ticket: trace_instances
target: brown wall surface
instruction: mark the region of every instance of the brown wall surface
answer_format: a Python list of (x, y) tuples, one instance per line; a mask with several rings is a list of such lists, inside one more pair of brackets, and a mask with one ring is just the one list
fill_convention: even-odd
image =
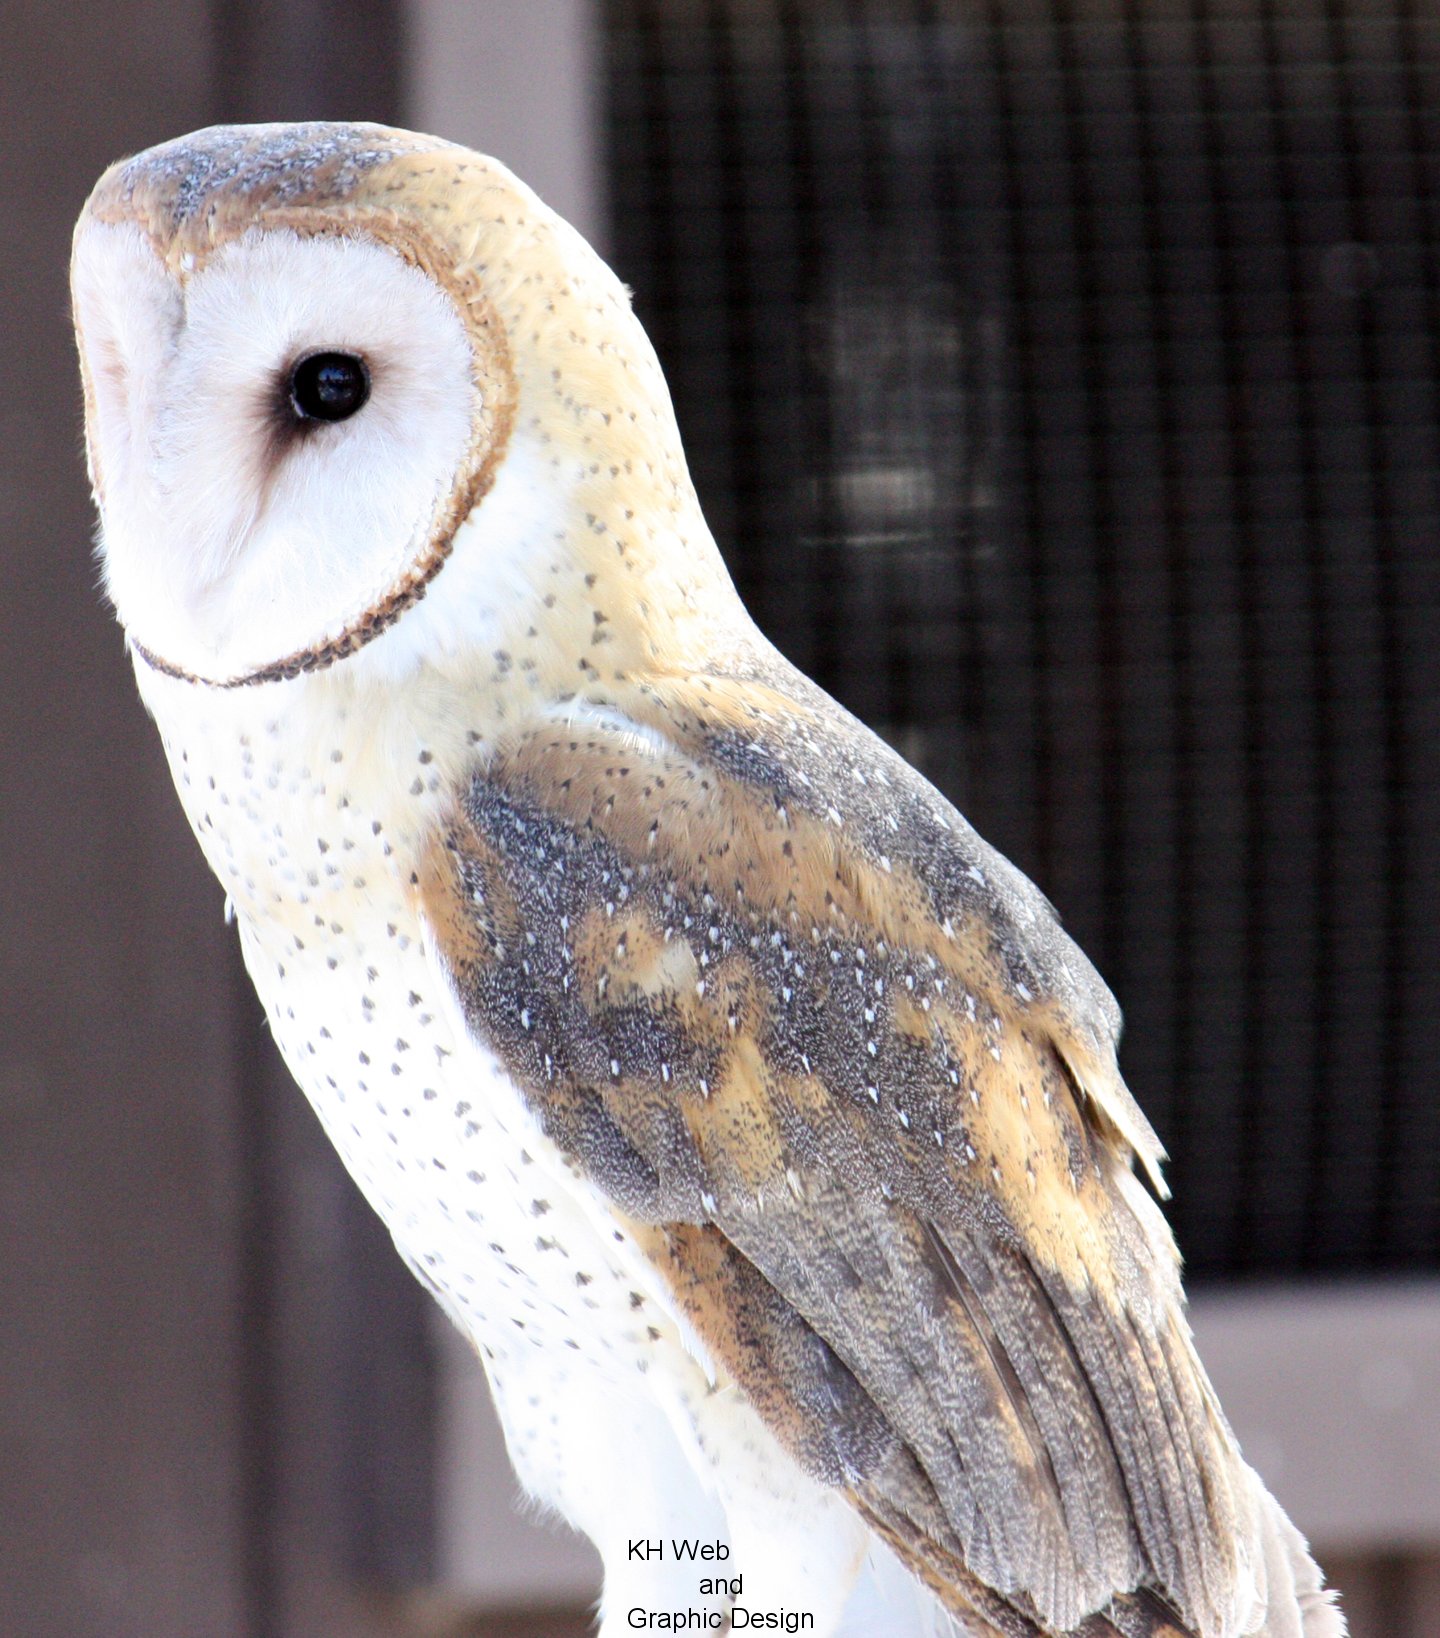
[(175, 802), (157, 738), (139, 706), (119, 630), (97, 593), (66, 282), (70, 228), (92, 182), (114, 157), (222, 118), (395, 114), (398, 50), (393, 6), (251, 5), (229, 0), (12, 0), (0, 14), (0, 267), (4, 345), (0, 355), (0, 1285), (0, 1632), (31, 1638), (327, 1638), (399, 1632), (348, 1588), (419, 1578), (428, 1555), (430, 1451), (422, 1296), (365, 1210), (269, 1047), (211, 880)]
[(0, 65), (4, 147), (0, 280), (5, 306), (0, 452), (0, 859), (0, 1314), (0, 1555), (0, 1630), (51, 1638), (232, 1635), (245, 1629), (239, 1403), (236, 1013), (220, 907), (174, 804), (156, 737), (138, 708), (117, 628), (97, 597), (65, 281), (70, 227), (94, 177), (116, 155), (204, 121), (213, 103), (210, 24), (202, 0), (92, 6), (71, 0), (7, 6)]

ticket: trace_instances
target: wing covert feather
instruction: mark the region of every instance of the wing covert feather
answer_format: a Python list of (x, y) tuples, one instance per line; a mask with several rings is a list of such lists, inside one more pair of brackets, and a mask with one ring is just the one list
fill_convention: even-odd
[(1153, 1168), (1161, 1151), (1113, 1066), (1114, 1003), (1042, 898), (912, 771), (807, 684), (732, 677), (678, 680), (627, 699), (631, 732), (610, 713), (515, 735), (473, 777), (416, 885), (470, 1027), (502, 1057), (549, 1133), (617, 1203), (707, 1346), (806, 1469), (849, 1493), (854, 1504), (953, 1608), (1008, 1638), (1049, 1632), (1210, 1637), (1231, 1623), (1237, 1583), (1236, 1452), (1187, 1338), (1169, 1232), (1130, 1172), (1133, 1155)]

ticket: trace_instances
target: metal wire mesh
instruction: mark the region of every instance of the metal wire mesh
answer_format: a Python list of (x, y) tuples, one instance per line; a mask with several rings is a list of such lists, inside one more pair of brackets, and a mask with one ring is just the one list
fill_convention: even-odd
[(908, 753), (1058, 903), (1128, 1010), (1125, 1071), (1173, 1151), (1174, 1221), (1194, 1273), (1415, 1269), (1440, 1259), (1440, 1097), (1436, 1090), (1440, 892), (1440, 511), (1436, 392), (1440, 17), (1356, 0), (1239, 3), (998, 0), (975, 6), (610, 0), (608, 43), (615, 258), (666, 365), (702, 498), (749, 605), (783, 650)]

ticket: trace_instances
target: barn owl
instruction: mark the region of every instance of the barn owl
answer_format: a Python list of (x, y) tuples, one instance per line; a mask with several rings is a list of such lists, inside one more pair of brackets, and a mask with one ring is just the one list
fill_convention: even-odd
[(1298, 1534), (1242, 1459), (1189, 1340), (1171, 1236), (1134, 1166), (1162, 1193), (1158, 1140), (1118, 1074), (1115, 1003), (1042, 895), (911, 768), (786, 662), (757, 632), (733, 590), (690, 483), (664, 379), (623, 287), (578, 235), (498, 163), (440, 140), (367, 124), (213, 127), (115, 165), (99, 181), (75, 232), (72, 279), (103, 572), (188, 818), (224, 892), (276, 1040), (339, 1152), (409, 1263), (482, 1356), (522, 1484), (595, 1540), (605, 1563), (600, 1632), (760, 1629), (904, 1638), (963, 1633), (978, 1638), (1334, 1638), (1344, 1627)]

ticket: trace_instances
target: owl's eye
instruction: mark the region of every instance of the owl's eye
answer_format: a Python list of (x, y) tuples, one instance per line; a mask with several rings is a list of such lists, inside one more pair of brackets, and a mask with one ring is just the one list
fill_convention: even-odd
[(289, 379), (289, 402), (297, 418), (303, 421), (339, 422), (348, 418), (363, 408), (370, 394), (370, 376), (364, 360), (357, 355), (339, 352), (316, 352), (299, 359), (292, 367)]

